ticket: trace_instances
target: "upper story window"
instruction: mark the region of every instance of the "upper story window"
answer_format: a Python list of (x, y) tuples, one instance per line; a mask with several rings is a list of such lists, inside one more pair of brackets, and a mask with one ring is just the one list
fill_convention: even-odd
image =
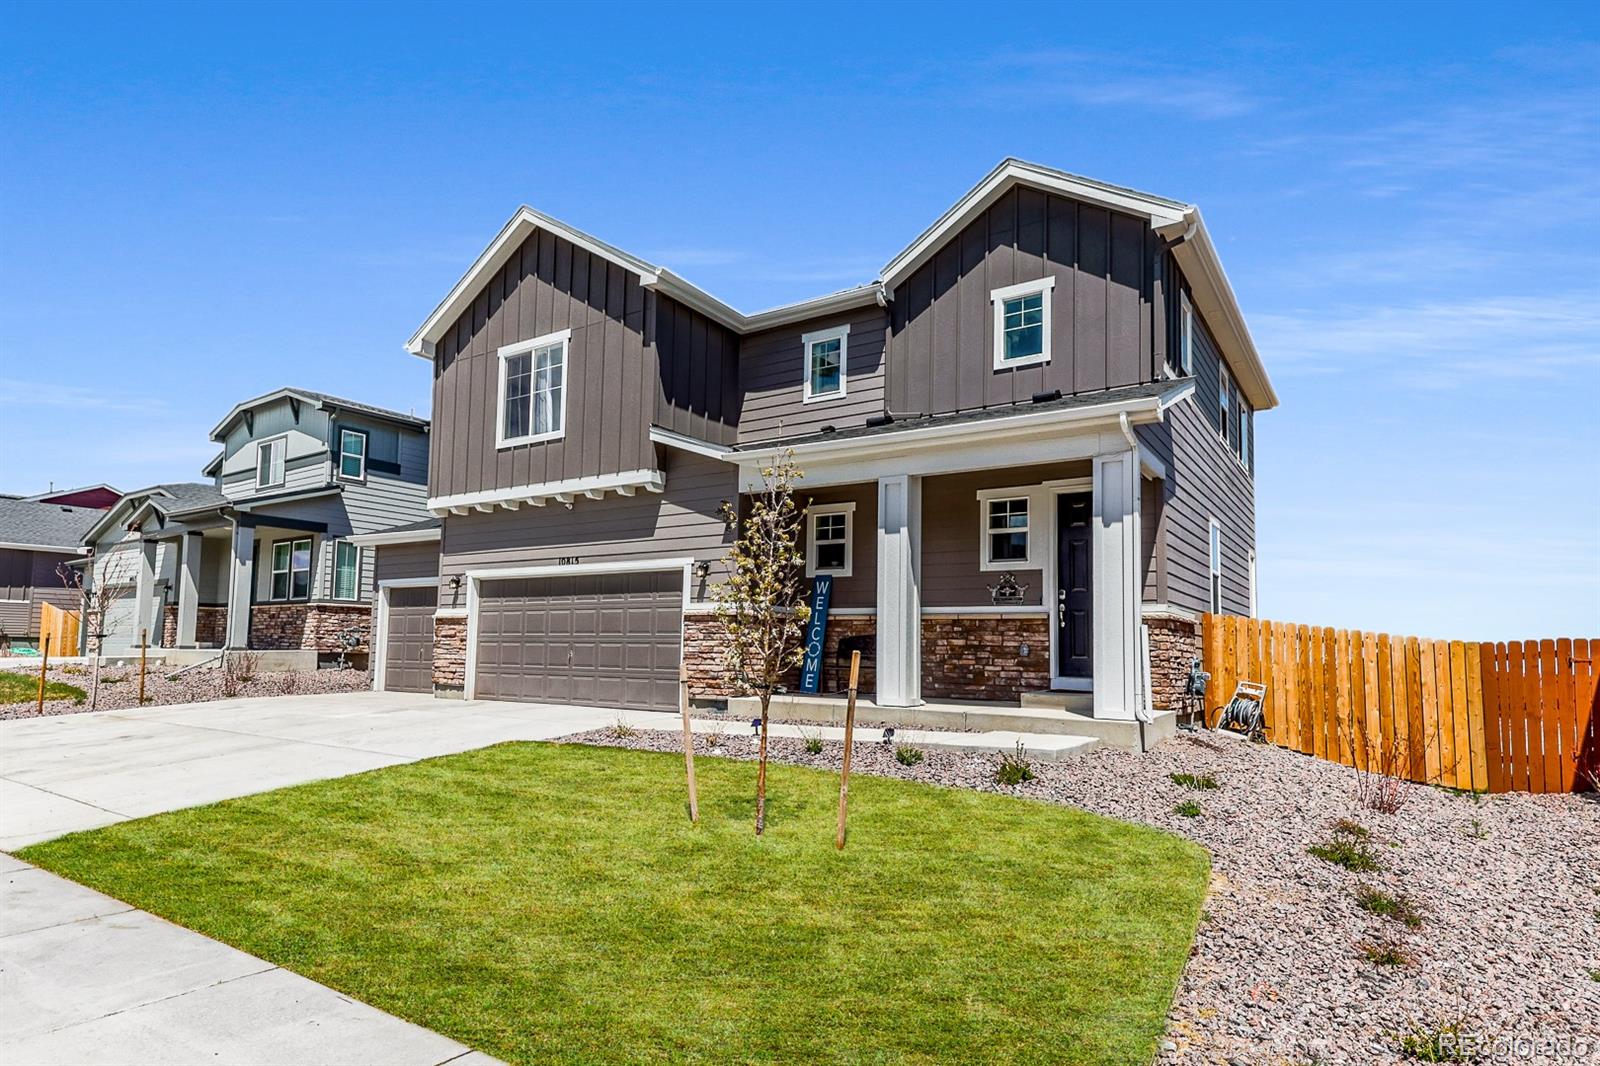
[(1192, 307), (1186, 299), (1182, 302), (1180, 344), (1179, 349), (1179, 363), (1181, 371), (1185, 374), (1193, 374), (1194, 320), (1194, 313)]
[(274, 542), (272, 546), (272, 562), (270, 592), (270, 600), (309, 599), (311, 562), (311, 540), (307, 538)]
[(565, 428), (565, 373), (572, 330), (567, 330), (499, 348), (499, 401), (497, 447), (503, 447), (561, 438)]
[(360, 584), (360, 562), (361, 550), (359, 546), (342, 540), (335, 544), (335, 559), (333, 597), (337, 599), (353, 600), (357, 598)]
[(1252, 428), (1251, 421), (1253, 410), (1249, 402), (1241, 396), (1239, 402), (1238, 457), (1247, 470), (1253, 470), (1253, 466), (1251, 450), (1252, 446)]
[(347, 429), (340, 429), (339, 477), (349, 480), (361, 480), (365, 479), (368, 444), (368, 436), (364, 432)]
[(257, 488), (281, 487), (285, 482), (285, 469), (287, 437), (277, 437), (257, 442)]
[(846, 396), (847, 389), (847, 361), (849, 325), (804, 334), (802, 338), (805, 366), (803, 402), (807, 403)]
[(1222, 537), (1220, 524), (1214, 519), (1209, 522), (1209, 566), (1210, 612), (1216, 614), (1222, 612)]
[(1219, 394), (1218, 407), (1220, 430), (1223, 441), (1231, 443), (1233, 436), (1231, 428), (1231, 398), (1234, 386), (1229, 372), (1225, 364), (1219, 362)]
[(851, 577), (853, 563), (851, 537), (855, 503), (813, 505), (807, 509), (807, 532), (806, 575), (812, 577), (822, 573), (839, 577)]
[(999, 369), (1047, 363), (1051, 356), (1051, 299), (1055, 281), (1053, 276), (992, 290), (991, 295), (995, 316), (993, 368)]

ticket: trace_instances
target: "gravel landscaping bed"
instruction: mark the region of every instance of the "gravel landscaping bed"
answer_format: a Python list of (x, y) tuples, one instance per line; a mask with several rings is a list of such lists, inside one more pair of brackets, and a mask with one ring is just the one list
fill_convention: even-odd
[[(153, 669), (146, 674), (145, 706), (197, 703), (223, 699), (361, 691), (371, 688), (371, 675), (365, 670), (329, 670), (282, 672), (263, 672), (237, 685), (237, 690), (229, 693), (222, 670), (214, 668), (195, 669), (173, 680)], [(138, 667), (106, 667), (101, 670), (97, 710), (121, 710), (138, 705)], [(89, 668), (71, 665), (47, 670), (48, 681), (61, 682), (90, 691)], [(81, 704), (70, 699), (47, 700), (43, 705), (42, 716), (89, 712), (87, 697)], [(40, 717), (42, 713), (33, 701), (0, 705), (0, 720)], [(37, 678), (37, 668), (30, 675)]]
[[(1404, 1039), (1454, 1029), (1514, 1051), (1480, 1061), (1588, 1062), (1600, 1058), (1600, 805), (1593, 796), (1469, 796), (1421, 786), (1410, 788), (1398, 813), (1381, 815), (1356, 803), (1354, 770), (1272, 747), (1187, 733), (1142, 755), (1102, 748), (1060, 764), (1035, 763), (1035, 780), (1010, 789), (993, 782), (999, 757), (928, 751), (917, 765), (905, 767), (881, 744), (857, 744), (853, 765), (858, 772), (1010, 794), (1073, 806), (1174, 831), (1203, 845), (1213, 857), (1212, 885), (1196, 942), (1174, 1002), (1160, 1061), (1172, 1063), (1354, 1063), (1406, 1061)], [(679, 733), (601, 730), (568, 737), (567, 741), (681, 752)], [(827, 742), (819, 755), (807, 754), (800, 740), (773, 739), (775, 760), (836, 770), (843, 745)], [(1307, 853), (1308, 846), (1342, 841), (1374, 858), (1381, 868), (1360, 874)], [(1368, 912), (1357, 900), (1363, 889), (1404, 897), (1419, 924)], [(717, 740), (727, 758), (754, 758), (748, 725)], [(1191, 788), (1171, 781), (1169, 774), (1212, 775), (1216, 788)], [(708, 755), (713, 738), (699, 736), (698, 751)], [(1196, 816), (1177, 813), (1185, 802), (1199, 805)], [(1360, 826), (1335, 829), (1342, 818)]]

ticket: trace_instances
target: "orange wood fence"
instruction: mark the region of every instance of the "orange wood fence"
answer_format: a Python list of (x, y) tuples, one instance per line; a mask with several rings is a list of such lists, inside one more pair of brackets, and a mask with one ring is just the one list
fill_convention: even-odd
[(1595, 787), (1600, 768), (1600, 668), (1600, 640), (1566, 639), (1480, 644), (1342, 630), (1222, 615), (1203, 616), (1204, 668), (1212, 674), (1206, 721), (1211, 725), (1240, 680), (1265, 684), (1265, 726), (1271, 742), (1317, 757), (1427, 783), (1481, 791), (1565, 792)]
[(40, 648), (46, 635), (50, 637), (50, 653), (52, 657), (77, 655), (80, 625), (80, 612), (66, 611), (46, 602), (41, 605)]

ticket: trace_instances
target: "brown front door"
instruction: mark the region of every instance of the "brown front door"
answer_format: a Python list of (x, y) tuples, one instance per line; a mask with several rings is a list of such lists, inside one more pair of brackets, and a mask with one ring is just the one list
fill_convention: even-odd
[(1092, 677), (1092, 497), (1090, 493), (1059, 494), (1058, 505), (1057, 677)]
[(432, 692), (433, 617), (437, 601), (437, 590), (434, 586), (412, 587), (401, 586), (389, 589), (384, 654), (384, 672), (383, 685), (385, 690), (422, 693)]

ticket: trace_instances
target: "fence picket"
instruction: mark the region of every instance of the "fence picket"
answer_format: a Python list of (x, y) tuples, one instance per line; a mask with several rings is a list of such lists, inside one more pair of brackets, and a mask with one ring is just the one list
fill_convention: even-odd
[(1536, 723), (1542, 734), (1544, 778), (1547, 791), (1555, 791), (1561, 778), (1559, 740), (1555, 654), (1555, 645), (1552, 639), (1539, 640), (1539, 676), (1537, 714)]
[(1484, 727), (1484, 697), (1482, 683), (1482, 663), (1480, 646), (1473, 644), (1463, 644), (1463, 653), (1466, 675), (1467, 721), (1467, 741), (1471, 757), (1470, 775), (1471, 787), (1474, 791), (1489, 792)]
[(1559, 744), (1559, 768), (1562, 792), (1571, 791), (1576, 778), (1576, 737), (1575, 688), (1573, 675), (1572, 644), (1570, 638), (1558, 638), (1555, 643), (1555, 671), (1553, 677), (1553, 716)]

